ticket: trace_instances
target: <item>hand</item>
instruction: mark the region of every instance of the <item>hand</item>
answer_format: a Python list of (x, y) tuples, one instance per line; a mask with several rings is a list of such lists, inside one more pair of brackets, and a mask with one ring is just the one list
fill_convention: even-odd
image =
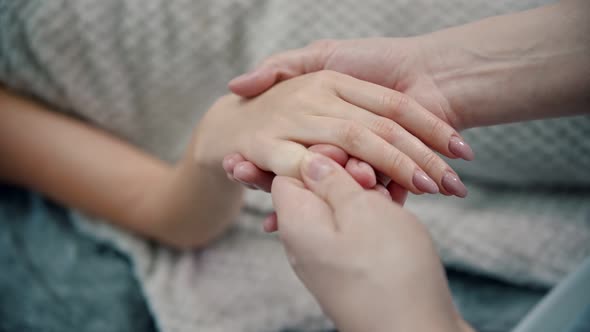
[[(252, 72), (232, 80), (228, 86), (234, 93), (247, 97), (258, 95), (278, 82), (319, 70), (334, 70), (405, 93), (457, 130), (498, 124), (583, 114), (588, 114), (589, 107), (590, 67), (590, 41), (586, 33), (590, 28), (590, 2), (583, 0), (571, 0), (558, 2), (527, 11), (488, 18), (464, 25), (410, 38), (378, 38), (354, 40), (328, 40), (316, 42), (306, 47), (277, 54), (266, 59)], [(457, 145), (453, 150), (459, 158), (470, 159), (474, 156), (466, 147)]]
[[(460, 118), (451, 106), (448, 99), (436, 83), (431, 70), (432, 54), (439, 55), (424, 38), (371, 38), (355, 40), (323, 40), (315, 42), (306, 47), (277, 54), (266, 59), (251, 72), (236, 78), (229, 83), (229, 87), (234, 93), (246, 97), (252, 97), (265, 91), (278, 82), (308, 73), (323, 70), (332, 70), (399, 91), (412, 97), (425, 108), (457, 130), (464, 129)], [(456, 156), (468, 160), (473, 160), (473, 152), (466, 146), (458, 144), (449, 147)]]
[[(338, 147), (326, 144), (317, 144), (308, 148), (309, 151), (322, 154), (330, 158), (345, 168), (351, 175), (363, 188), (370, 189), (375, 189), (387, 193), (384, 189), (383, 184), (388, 184), (379, 182), (375, 172), (370, 165), (353, 157), (349, 157), (347, 153)], [(236, 181), (253, 190), (262, 190), (270, 193), (272, 181), (275, 176), (273, 173), (263, 171), (258, 168), (251, 162), (246, 160), (243, 156), (238, 153), (234, 153), (225, 157), (222, 164), (227, 176), (230, 180)]]
[(448, 146), (457, 140), (462, 141), (458, 133), (449, 126), (403, 94), (335, 72), (322, 71), (317, 73), (302, 76), (280, 84), (257, 98), (246, 100), (233, 96), (224, 97), (207, 113), (197, 131), (195, 156), (200, 162), (212, 165), (219, 164), (225, 155), (238, 152), (261, 169), (278, 175), (299, 176), (299, 163), (307, 152), (306, 146), (322, 143), (337, 146), (353, 156), (368, 163), (401, 186), (416, 194), (441, 192), (464, 197), (467, 191), (458, 177), (445, 162), (432, 151), (430, 147), (447, 156), (454, 157)]
[[(320, 144), (309, 147), (309, 151), (321, 154), (330, 158), (342, 166), (361, 187), (368, 190), (373, 190), (382, 194), (388, 199), (392, 200), (403, 206), (407, 198), (408, 191), (394, 182), (381, 176), (379, 179), (370, 165), (355, 158), (348, 158), (347, 154), (342, 150), (336, 147), (329, 145)], [(262, 171), (251, 162), (246, 160), (241, 155), (236, 153), (225, 157), (223, 163), (223, 167), (226, 172), (226, 175), (230, 180), (239, 182), (250, 189), (270, 192), (272, 183), (276, 176), (269, 172)], [(278, 230), (277, 217), (275, 211), (263, 220), (263, 230), (270, 233)]]
[(273, 203), (278, 215), (279, 235), (296, 274), (315, 297), (326, 313), (341, 331), (460, 331), (466, 327), (453, 306), (444, 271), (427, 230), (409, 213), (396, 204), (373, 192), (365, 190), (352, 179), (341, 166), (320, 154), (309, 154), (302, 162), (302, 183), (294, 178), (278, 177), (273, 182), (272, 191)]
[[(407, 190), (380, 174), (379, 179), (373, 168), (368, 164), (353, 157), (349, 157), (342, 149), (331, 145), (323, 144), (318, 144), (309, 147), (309, 151), (322, 154), (330, 158), (345, 168), (348, 173), (365, 189), (373, 189), (394, 200), (403, 205), (407, 197)], [(224, 159), (222, 165), (228, 179), (242, 184), (246, 187), (253, 190), (262, 190), (266, 192), (270, 192), (272, 182), (275, 177), (274, 173), (263, 171), (251, 162), (246, 160), (242, 155), (238, 153), (227, 155)]]

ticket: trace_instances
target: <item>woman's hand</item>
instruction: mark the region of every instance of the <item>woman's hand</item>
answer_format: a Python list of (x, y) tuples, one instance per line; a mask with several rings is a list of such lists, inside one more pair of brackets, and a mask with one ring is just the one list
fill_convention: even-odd
[(227, 154), (238, 153), (261, 169), (279, 175), (299, 177), (299, 163), (308, 152), (306, 147), (317, 144), (329, 144), (339, 147), (352, 156), (366, 162), (401, 186), (416, 194), (441, 192), (462, 197), (466, 196), (466, 190), (456, 174), (431, 148), (449, 157), (457, 157), (452, 151), (456, 141), (465, 144), (456, 131), (406, 95), (332, 71), (321, 71), (316, 73), (301, 76), (280, 84), (259, 97), (246, 100), (232, 95), (222, 98), (203, 119), (196, 136), (195, 157), (200, 164), (218, 165)]
[(416, 218), (396, 204), (376, 193), (365, 190), (353, 180), (341, 166), (320, 154), (307, 154), (302, 163), (301, 176), (303, 183), (293, 178), (278, 177), (273, 181), (272, 191), (273, 203), (278, 216), (279, 235), (295, 272), (318, 301), (326, 313), (341, 331), (460, 331), (469, 329), (454, 308), (443, 269), (428, 232)]
[[(403, 39), (375, 38), (358, 40), (324, 40), (316, 42), (304, 48), (280, 53), (268, 58), (252, 72), (235, 79), (228, 85), (233, 92), (246, 97), (256, 96), (278, 82), (311, 72), (327, 69), (336, 71), (403, 92), (413, 97), (423, 106), (445, 122), (458, 129), (462, 127), (459, 120), (446, 98), (430, 76), (424, 43), (419, 39)], [(236, 175), (231, 167), (226, 168), (228, 176), (250, 186), (268, 188), (272, 180), (271, 174), (263, 171), (247, 161), (242, 161)], [(461, 140), (453, 139), (448, 148), (454, 156), (471, 161), (474, 157), (473, 151)], [(227, 156), (233, 160), (245, 159), (241, 156)]]
[[(407, 38), (377, 38), (353, 40), (326, 40), (313, 43), (306, 47), (277, 54), (266, 59), (254, 70), (231, 81), (228, 87), (236, 94), (247, 97), (258, 95), (278, 82), (304, 74), (321, 70), (333, 70), (399, 91), (413, 98), (425, 108), (457, 130), (497, 124), (589, 113), (590, 102), (588, 97), (590, 86), (590, 40), (587, 33), (590, 29), (590, 2), (583, 0), (565, 0), (534, 9), (490, 18), (420, 36)], [(467, 148), (457, 145), (454, 153), (459, 157), (470, 159), (472, 155)]]
[[(435, 49), (428, 38), (372, 38), (352, 40), (320, 40), (300, 49), (291, 50), (270, 56), (251, 72), (236, 78), (229, 83), (229, 87), (234, 93), (246, 97), (252, 97), (264, 92), (278, 82), (286, 80), (308, 73), (323, 70), (332, 70), (399, 91), (412, 97), (425, 108), (457, 130), (463, 129), (460, 117), (451, 106), (450, 102), (435, 80), (432, 65), (434, 56), (441, 56), (441, 52)], [(473, 153), (463, 145), (451, 146), (455, 156), (469, 160), (473, 159)]]

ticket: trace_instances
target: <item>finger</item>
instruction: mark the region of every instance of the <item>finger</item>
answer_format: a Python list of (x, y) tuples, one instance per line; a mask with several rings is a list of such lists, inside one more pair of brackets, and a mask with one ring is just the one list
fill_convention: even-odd
[(306, 188), (301, 181), (289, 177), (277, 176), (273, 182), (271, 193), (272, 197), (273, 205), (277, 215), (277, 221), (280, 237), (287, 246), (295, 246), (299, 243), (309, 243), (309, 241), (325, 241), (327, 235), (334, 233), (335, 227), (333, 216), (330, 207), (318, 196)]
[(376, 176), (374, 171), (372, 167), (368, 164), (355, 158), (350, 158), (346, 164), (345, 169), (362, 187), (366, 189), (370, 189), (376, 186), (377, 182)]
[(374, 190), (380, 193), (386, 197), (387, 199), (391, 199), (391, 196), (388, 190), (383, 185), (379, 184), (377, 184), (374, 188)]
[(341, 113), (345, 117), (361, 124), (394, 146), (417, 163), (426, 174), (435, 181), (443, 194), (451, 195), (455, 195), (459, 197), (464, 197), (466, 192), (466, 188), (461, 188), (459, 184), (454, 186), (448, 186), (446, 179), (450, 177), (458, 177), (452, 169), (444, 160), (422, 141), (395, 122), (391, 120), (365, 111), (359, 108), (356, 112), (346, 107)]
[(244, 153), (245, 158), (249, 160), (257, 160), (256, 164), (261, 170), (271, 172), (277, 175), (287, 176), (300, 179), (300, 163), (304, 156), (311, 153), (306, 147), (298, 143), (286, 140), (277, 140), (265, 140)]
[(263, 222), (263, 230), (268, 233), (272, 233), (277, 231), (278, 229), (278, 223), (277, 216), (276, 212), (273, 212), (273, 213), (266, 217)]
[(229, 155), (225, 156), (222, 162), (222, 166), (226, 173), (229, 179), (235, 181), (234, 177), (233, 176), (233, 171), (235, 167), (236, 164), (245, 160), (241, 154), (237, 153), (234, 153)]
[(335, 161), (342, 166), (345, 165), (349, 158), (348, 154), (340, 148), (336, 146), (328, 144), (317, 144), (309, 147), (309, 151), (322, 154), (322, 155), (326, 156)]
[(391, 181), (387, 186), (386, 188), (390, 195), (392, 200), (403, 206), (407, 200), (408, 192), (407, 190), (398, 184), (393, 181)]
[(371, 165), (377, 170), (382, 172), (415, 194), (430, 193), (438, 193), (438, 186), (412, 159), (365, 127), (352, 121), (318, 116), (308, 116), (299, 130), (291, 138), (304, 144), (328, 143), (339, 146), (351, 155), (366, 162)]
[(307, 188), (322, 199), (326, 201), (333, 210), (337, 210), (350, 204), (352, 200), (364, 192), (364, 189), (338, 164), (322, 155), (316, 154), (309, 154), (303, 159), (301, 169), (302, 177)]
[(235, 78), (229, 82), (228, 87), (232, 92), (243, 97), (252, 97), (260, 94), (268, 89), (276, 83), (293, 77), (323, 69), (325, 63), (327, 58), (331, 52), (331, 45), (326, 41), (323, 46), (319, 42), (312, 46), (288, 51), (276, 54), (266, 59), (256, 68), (250, 72)]
[(269, 193), (270, 191), (274, 174), (264, 171), (260, 169), (250, 161), (243, 161), (235, 165), (233, 173), (233, 177), (238, 181), (242, 183), (246, 183), (258, 188)]
[(466, 160), (473, 160), (474, 156), (472, 149), (465, 143), (460, 134), (447, 123), (430, 112), (409, 96), (400, 92), (371, 83), (358, 80), (346, 75), (340, 75), (335, 82), (336, 91), (342, 99), (361, 108), (390, 119), (396, 122), (437, 151), (450, 158), (462, 158)]

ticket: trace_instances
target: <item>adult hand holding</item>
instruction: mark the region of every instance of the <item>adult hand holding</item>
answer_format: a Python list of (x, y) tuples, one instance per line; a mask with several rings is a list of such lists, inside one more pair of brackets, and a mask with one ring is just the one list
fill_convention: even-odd
[[(587, 33), (590, 29), (590, 2), (583, 0), (565, 0), (553, 4), (522, 12), (494, 17), (421, 36), (406, 38), (377, 38), (353, 40), (326, 40), (313, 43), (306, 47), (270, 56), (251, 72), (231, 81), (228, 86), (234, 93), (247, 97), (258, 95), (277, 83), (306, 73), (327, 69), (340, 72), (402, 92), (413, 98), (425, 108), (458, 130), (479, 126), (587, 113), (590, 109), (590, 39)], [(448, 147), (458, 156), (469, 160), (472, 156), (466, 147), (457, 144)]]
[(469, 331), (468, 327), (460, 317), (453, 306), (444, 272), (428, 232), (411, 214), (378, 193), (365, 190), (337, 163), (319, 154), (311, 154), (304, 159), (301, 170), (304, 183), (290, 177), (276, 177), (272, 187), (273, 203), (278, 216), (279, 234), (291, 263), (297, 275), (316, 298), (326, 313), (341, 331)]

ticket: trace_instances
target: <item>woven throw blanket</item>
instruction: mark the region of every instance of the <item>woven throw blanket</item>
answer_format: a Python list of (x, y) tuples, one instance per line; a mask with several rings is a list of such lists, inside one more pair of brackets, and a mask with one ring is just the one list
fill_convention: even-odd
[[(402, 0), (335, 1), (241, 0), (196, 1), (184, 0), (0, 0), (0, 81), (4, 85), (36, 99), (60, 111), (82, 119), (111, 132), (164, 159), (174, 161), (184, 149), (193, 126), (216, 98), (226, 93), (225, 83), (269, 54), (289, 48), (300, 47), (315, 39), (414, 35), (488, 16), (533, 7), (546, 1)], [(407, 205), (430, 227), (445, 263), (523, 284), (552, 285), (590, 253), (590, 120), (589, 116), (474, 129), (464, 133), (477, 154), (476, 162), (452, 164), (466, 180), (471, 195), (465, 200), (436, 196), (413, 197)], [(160, 328), (164, 331), (270, 331), (288, 327), (312, 330), (330, 325), (290, 270), (277, 239), (261, 232), (259, 222), (271, 206), (268, 194), (248, 193), (246, 207), (228, 234), (207, 249), (196, 252), (175, 252), (74, 212), (84, 230), (110, 240), (129, 254)]]

